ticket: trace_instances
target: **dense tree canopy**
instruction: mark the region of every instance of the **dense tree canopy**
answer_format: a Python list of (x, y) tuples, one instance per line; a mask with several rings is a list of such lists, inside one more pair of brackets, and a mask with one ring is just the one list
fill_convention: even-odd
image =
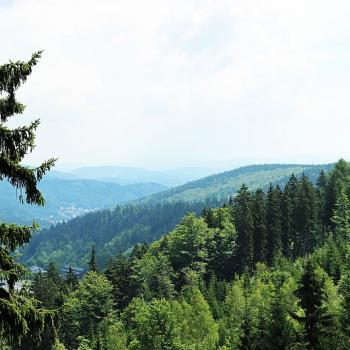
[[(32, 290), (38, 299), (56, 314), (55, 322), (60, 342), (53, 345), (70, 349), (123, 349), (127, 350), (176, 349), (182, 350), (275, 349), (348, 349), (350, 342), (349, 319), (350, 291), (349, 276), (349, 199), (347, 171), (348, 164), (341, 161), (329, 175), (321, 174), (316, 186), (305, 176), (291, 177), (283, 189), (272, 185), (266, 191), (250, 191), (245, 184), (233, 200), (219, 208), (203, 210), (200, 216), (190, 213), (169, 233), (149, 245), (136, 245), (127, 255), (120, 252), (100, 272), (90, 271), (73, 288), (72, 277), (58, 278), (52, 266), (46, 274), (35, 276)], [(325, 209), (327, 191), (337, 193), (329, 218)], [(58, 295), (53, 283), (60, 288), (62, 295)], [(330, 189), (334, 184), (341, 189)]]

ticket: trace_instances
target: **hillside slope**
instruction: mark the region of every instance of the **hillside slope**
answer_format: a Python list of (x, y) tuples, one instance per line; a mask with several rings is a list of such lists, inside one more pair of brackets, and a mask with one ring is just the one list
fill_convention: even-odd
[(244, 182), (252, 189), (259, 187), (266, 188), (270, 182), (284, 186), (291, 174), (300, 175), (304, 172), (314, 183), (321, 169), (329, 170), (334, 165), (276, 165), (257, 165), (240, 168), (194, 181), (182, 186), (150, 196), (126, 206), (119, 206), (113, 210), (95, 212), (55, 226), (43, 231), (36, 236), (25, 252), (24, 260), (32, 264), (46, 265), (51, 259), (60, 264), (76, 264), (80, 265), (86, 263), (93, 243), (96, 243), (99, 254), (103, 261), (120, 250), (124, 251), (130, 248), (136, 243), (151, 242), (173, 229), (186, 212), (191, 211), (198, 213), (205, 207), (217, 206), (238, 190)]
[(166, 189), (163, 185), (152, 183), (144, 183), (128, 185), (122, 185), (92, 180), (64, 179), (53, 176), (45, 179), (40, 183), (40, 189), (44, 194), (46, 201), (46, 205), (42, 207), (31, 206), (26, 204), (21, 204), (16, 198), (16, 194), (15, 189), (6, 182), (0, 180), (0, 218), (6, 222), (15, 222), (21, 224), (31, 224), (33, 220), (37, 221), (41, 226), (45, 227), (63, 220), (69, 220), (76, 216), (85, 214), (90, 211), (111, 207), (116, 205), (116, 204), (132, 200)]
[(321, 169), (329, 171), (335, 164), (315, 165), (281, 164), (264, 164), (262, 165), (253, 165), (243, 167), (202, 178), (174, 188), (158, 193), (149, 196), (140, 200), (141, 202), (146, 203), (181, 201), (200, 201), (209, 198), (214, 198), (220, 200), (225, 199), (237, 192), (243, 183), (253, 190), (257, 188), (266, 189), (270, 182), (274, 184), (284, 185), (291, 174), (299, 176), (303, 173), (309, 177), (311, 181), (315, 181)]

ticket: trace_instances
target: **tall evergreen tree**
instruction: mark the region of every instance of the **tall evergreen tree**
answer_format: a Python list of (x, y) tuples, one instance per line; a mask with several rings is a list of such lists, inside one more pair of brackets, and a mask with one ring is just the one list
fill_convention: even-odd
[(319, 221), (320, 223), (322, 232), (321, 243), (324, 243), (325, 241), (327, 229), (326, 212), (325, 204), (325, 200), (327, 185), (327, 178), (325, 173), (323, 169), (322, 169), (316, 181), (316, 186), (317, 204)]
[(54, 309), (58, 308), (63, 305), (64, 293), (66, 293), (66, 287), (63, 278), (61, 277), (55, 264), (51, 262), (48, 266), (47, 272), (43, 274), (39, 274), (40, 278), (34, 278), (33, 289), (35, 297), (40, 301), (42, 306), (48, 309)]
[(237, 267), (238, 271), (243, 272), (245, 268), (252, 269), (253, 267), (253, 255), (254, 251), (253, 242), (253, 235), (254, 227), (253, 218), (251, 210), (251, 195), (248, 190), (247, 186), (243, 184), (237, 195), (235, 199), (234, 209), (234, 216), (237, 232), (237, 243), (238, 247), (237, 252)]
[(281, 209), (282, 193), (278, 185), (274, 189), (271, 183), (267, 195), (267, 233), (268, 249), (267, 260), (269, 264), (273, 263), (274, 259), (281, 251), (281, 238), (282, 234), (281, 217)]
[[(0, 181), (6, 180), (20, 192), (19, 200), (30, 204), (43, 205), (44, 199), (37, 186), (44, 175), (54, 164), (55, 159), (50, 159), (36, 168), (25, 166), (21, 164), (23, 157), (35, 148), (35, 133), (40, 121), (36, 120), (29, 125), (11, 129), (6, 124), (11, 116), (24, 113), (25, 106), (16, 100), (16, 90), (25, 82), (41, 56), (41, 52), (36, 52), (28, 62), (10, 62), (0, 66)], [(17, 248), (30, 241), (33, 231), (37, 229), (37, 225), (27, 226), (19, 226), (15, 224), (0, 223), (0, 280), (6, 280), (9, 289), (0, 288), (0, 338), (13, 340), (18, 339), (30, 331), (33, 335), (40, 327), (42, 318), (36, 308), (33, 300), (23, 292), (18, 292), (15, 287), (16, 282), (21, 279), (24, 269), (16, 260), (13, 253)]]
[(349, 199), (347, 195), (344, 191), (341, 191), (336, 202), (334, 212), (333, 210), (333, 215), (331, 219), (334, 225), (335, 237), (338, 239), (342, 239), (349, 242), (350, 234), (350, 203)]
[(96, 254), (95, 244), (93, 244), (92, 248), (90, 261), (89, 264), (89, 270), (92, 271), (97, 272), (98, 270), (98, 268)]
[(288, 318), (288, 311), (285, 306), (279, 291), (277, 291), (273, 298), (271, 310), (271, 314), (268, 317), (268, 334), (265, 341), (266, 347), (264, 348), (271, 350), (286, 350), (291, 348), (291, 346), (295, 340), (294, 337), (294, 332), (291, 321)]
[[(333, 296), (329, 294), (330, 289), (333, 289), (332, 293), (334, 293), (334, 287), (324, 270), (317, 265), (310, 259), (308, 259), (298, 288), (296, 294), (300, 299), (300, 306), (304, 309), (305, 316), (297, 318), (304, 324), (305, 334), (305, 340), (307, 344), (307, 348), (311, 350), (328, 349), (330, 345), (330, 340), (334, 342), (337, 340), (337, 334), (334, 333), (337, 331), (337, 326), (336, 311), (332, 309), (332, 300), (330, 300)], [(334, 343), (334, 347), (338, 349), (337, 344)]]
[(301, 256), (307, 253), (310, 253), (314, 247), (315, 247), (319, 240), (317, 233), (318, 224), (317, 215), (317, 205), (315, 188), (304, 173), (300, 180), (299, 190), (298, 194), (297, 215), (296, 227), (297, 235), (295, 243), (296, 252), (297, 256)]
[[(119, 252), (117, 256), (113, 259), (108, 262), (105, 274), (108, 279), (111, 283), (113, 287), (113, 293), (114, 301), (118, 309), (124, 309), (135, 295), (135, 288), (133, 288), (131, 277), (131, 264), (128, 258)], [(133, 259), (138, 262), (140, 259)]]
[(323, 220), (324, 220), (323, 224), (324, 224), (326, 230), (330, 230), (334, 232), (335, 224), (332, 220), (332, 218), (336, 203), (337, 199), (337, 181), (336, 176), (333, 171), (329, 177), (325, 191)]
[(78, 278), (76, 274), (74, 272), (71, 266), (69, 266), (69, 269), (66, 275), (65, 282), (69, 290), (69, 291), (73, 291), (77, 288), (78, 284)]
[(253, 199), (252, 210), (254, 225), (253, 237), (254, 247), (254, 266), (258, 262), (266, 262), (267, 256), (267, 239), (266, 216), (266, 210), (265, 195), (262, 190), (257, 190), (254, 195)]
[[(283, 196), (284, 197), (284, 201), (282, 209), (282, 228), (284, 237), (282, 239), (282, 245), (284, 252), (288, 254), (289, 249), (289, 254), (293, 259), (297, 258), (296, 251), (295, 243), (297, 238), (296, 223), (298, 219), (297, 205), (299, 186), (298, 180), (294, 174), (292, 174), (285, 188)], [(287, 247), (287, 241), (289, 238), (290, 247)]]

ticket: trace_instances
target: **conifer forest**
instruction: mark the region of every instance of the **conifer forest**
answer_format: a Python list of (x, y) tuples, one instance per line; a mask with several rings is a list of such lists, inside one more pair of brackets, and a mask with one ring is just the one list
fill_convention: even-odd
[[(104, 0), (98, 5), (88, 1), (74, 22), (58, 2), (47, 10), (48, 16), (36, 30), (38, 41), (29, 41), (30, 26), (27, 21), (28, 39), (26, 49), (34, 43), (46, 43), (50, 49), (32, 53), (27, 60), (6, 59), (0, 63), (0, 350), (350, 350), (350, 174), (348, 124), (338, 122), (337, 112), (341, 114), (341, 96), (327, 100), (320, 87), (311, 98), (309, 87), (333, 75), (327, 93), (336, 86), (337, 72), (324, 67), (325, 76), (317, 77), (318, 60), (307, 79), (302, 75), (311, 65), (297, 55), (298, 50), (316, 50), (319, 60), (325, 65), (346, 51), (337, 52), (339, 41), (328, 42), (337, 30), (327, 30), (328, 37), (317, 35), (318, 41), (307, 41), (308, 35), (324, 32), (321, 25), (309, 33), (288, 22), (287, 17), (275, 18), (284, 5), (270, 3), (253, 9), (224, 2), (182, 3), (181, 9), (152, 1), (136, 14), (133, 4), (126, 18), (115, 17), (123, 7)], [(48, 6), (37, 0), (10, 0), (0, 5), (0, 22), (14, 11), (21, 18), (22, 5), (30, 19)], [(27, 119), (52, 103), (57, 103), (58, 113), (48, 106), (48, 119)], [(243, 51), (241, 62), (223, 55), (230, 45)], [(122, 59), (126, 70), (114, 70), (121, 64), (114, 52), (120, 45), (130, 54)], [(324, 20), (333, 14), (331, 10), (315, 12), (304, 3), (306, 13)], [(155, 164), (154, 168), (125, 166), (124, 154), (137, 164)], [(75, 67), (60, 84), (61, 67)], [(223, 164), (228, 159), (237, 159), (228, 166), (214, 166), (214, 157)], [(60, 45), (66, 45), (70, 56), (56, 54)], [(245, 128), (239, 129), (255, 112), (259, 116)], [(17, 57), (6, 43), (3, 47), (4, 54)], [(86, 60), (73, 61), (84, 47)], [(49, 22), (57, 17), (62, 18), (56, 30)], [(289, 28), (289, 36), (282, 31), (277, 36), (275, 20), (279, 28)], [(214, 66), (221, 71), (218, 80), (212, 79)], [(171, 116), (163, 126), (158, 113)], [(260, 49), (267, 45), (270, 49), (267, 60)], [(233, 17), (238, 32), (229, 32)], [(303, 47), (296, 39), (299, 35), (306, 39)], [(57, 96), (51, 84), (62, 91), (62, 96)], [(239, 65), (234, 74), (230, 59)], [(118, 104), (124, 107), (107, 117)], [(116, 91), (108, 85), (112, 75)], [(72, 167), (64, 166), (80, 155)], [(102, 50), (103, 63), (95, 61)], [(231, 34), (238, 46), (228, 43)], [(58, 131), (50, 134), (51, 122)], [(302, 117), (290, 117), (294, 112), (301, 113)], [(333, 51), (323, 48), (324, 40)], [(347, 76), (340, 63), (338, 71)], [(85, 119), (74, 119), (81, 112)], [(225, 7), (234, 11), (225, 15)], [(226, 25), (225, 16), (232, 16)], [(209, 121), (209, 130), (202, 127)]]

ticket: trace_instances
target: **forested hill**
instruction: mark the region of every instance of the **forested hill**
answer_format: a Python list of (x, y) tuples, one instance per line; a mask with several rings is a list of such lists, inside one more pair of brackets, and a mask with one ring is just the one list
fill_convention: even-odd
[(266, 188), (270, 182), (284, 186), (291, 174), (300, 175), (304, 172), (314, 183), (321, 169), (329, 170), (333, 165), (277, 165), (256, 165), (244, 167), (201, 179), (162, 193), (155, 196), (148, 197), (140, 203), (124, 206), (119, 206), (112, 210), (105, 210), (87, 214), (81, 217), (56, 225), (37, 234), (25, 251), (23, 260), (30, 264), (37, 264), (45, 267), (49, 261), (54, 261), (60, 265), (71, 264), (82, 266), (86, 266), (92, 244), (96, 243), (101, 262), (105, 261), (109, 256), (120, 250), (125, 251), (137, 243), (145, 242), (150, 243), (174, 228), (183, 216), (190, 211), (200, 213), (204, 207), (215, 207), (236, 193), (242, 184), (246, 183), (252, 189), (259, 187)]
[(93, 180), (85, 180), (59, 176), (57, 172), (42, 181), (39, 186), (41, 191), (45, 194), (46, 204), (40, 207), (19, 203), (16, 197), (16, 190), (8, 183), (4, 181), (0, 181), (0, 220), (7, 222), (15, 222), (19, 224), (30, 225), (34, 220), (39, 223), (42, 227), (47, 227), (54, 223), (74, 218), (75, 216), (82, 215), (93, 210), (97, 210), (112, 207), (119, 203), (130, 201), (166, 189), (166, 186), (155, 183), (142, 183), (123, 185)]
[(139, 243), (150, 243), (176, 226), (176, 225), (187, 212), (194, 212), (199, 214), (205, 206), (211, 207), (219, 205), (219, 201), (207, 201), (206, 203), (200, 202), (180, 202), (149, 205), (137, 205), (118, 206), (111, 210), (104, 210), (90, 213), (56, 225), (42, 231), (34, 236), (29, 246), (25, 249), (23, 260), (30, 264), (46, 266), (51, 260), (61, 266), (69, 264), (81, 266), (87, 266), (92, 245), (95, 244), (99, 252), (100, 264), (104, 263), (109, 257), (120, 251), (124, 251)]
[[(101, 252), (92, 250), (88, 272), (79, 282), (71, 269), (63, 280), (54, 264), (49, 265), (47, 273), (36, 273), (30, 288), (42, 307), (56, 312), (55, 323), (47, 321), (44, 335), (57, 333), (61, 344), (53, 349), (190, 350), (266, 349), (273, 350), (348, 350), (350, 346), (350, 268), (349, 264), (350, 240), (350, 165), (342, 160), (327, 174), (321, 172), (314, 185), (305, 174), (298, 178), (291, 176), (284, 187), (270, 185), (266, 193), (260, 189), (252, 191), (243, 184), (233, 200), (219, 208), (207, 209), (199, 216), (188, 213), (173, 230), (148, 246), (136, 245), (128, 256), (116, 254), (103, 269), (96, 266), (96, 258)], [(40, 348), (27, 336), (18, 350), (52, 349), (53, 337), (43, 335)]]
[(263, 164), (261, 165), (253, 165), (241, 167), (233, 170), (224, 172), (199, 179), (177, 187), (142, 198), (140, 201), (144, 203), (181, 201), (197, 201), (204, 200), (208, 198), (214, 198), (220, 200), (225, 199), (237, 192), (243, 182), (251, 189), (261, 188), (266, 190), (270, 182), (282, 186), (287, 182), (290, 175), (300, 176), (303, 172), (314, 183), (321, 169), (329, 171), (335, 164), (315, 165), (285, 164)]

